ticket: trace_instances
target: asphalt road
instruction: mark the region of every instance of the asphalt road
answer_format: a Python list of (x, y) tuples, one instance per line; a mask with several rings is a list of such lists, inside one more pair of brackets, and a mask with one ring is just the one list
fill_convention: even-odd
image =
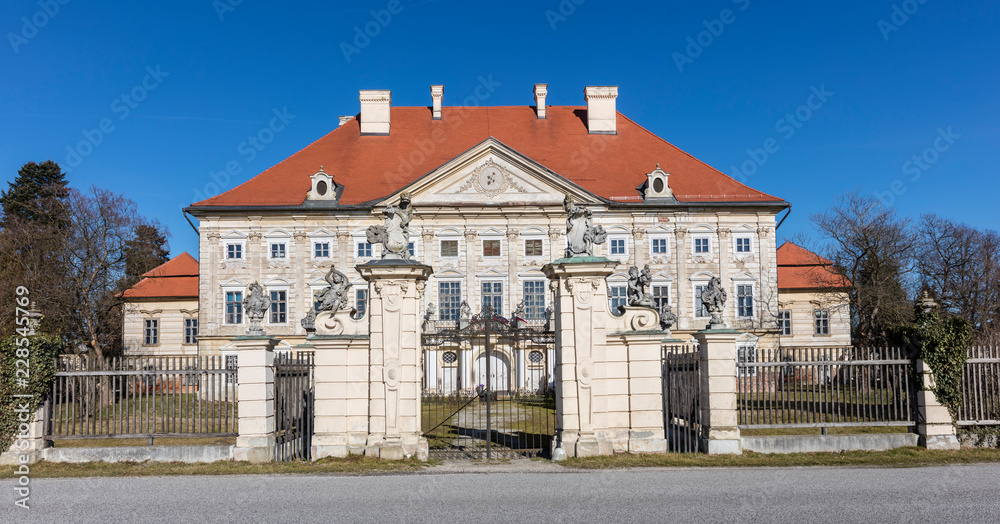
[(0, 522), (190, 523), (195, 522), (445, 522), (472, 523), (620, 522), (880, 522), (927, 522), (1000, 523), (1000, 464), (918, 468), (873, 469), (869, 468), (710, 469), (419, 474), (354, 477), (332, 476), (252, 476), (82, 479), (39, 479), (31, 482), (30, 511), (13, 506), (12, 488), (3, 490), (6, 499), (0, 510)]

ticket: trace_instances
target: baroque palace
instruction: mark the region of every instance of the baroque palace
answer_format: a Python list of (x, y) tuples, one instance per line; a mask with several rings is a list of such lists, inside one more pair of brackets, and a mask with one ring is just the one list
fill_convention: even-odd
[[(535, 106), (449, 107), (443, 104), (443, 86), (431, 86), (431, 106), (393, 107), (389, 90), (361, 90), (358, 115), (340, 117), (340, 127), (234, 189), (192, 205), (184, 210), (199, 221), (197, 302), (184, 307), (184, 353), (216, 354), (234, 351), (231, 340), (247, 331), (243, 301), (252, 282), (260, 282), (271, 300), (263, 329), (280, 340), (279, 351), (305, 343), (307, 333), (301, 322), (328, 283), (324, 278), (332, 266), (347, 276), (355, 318), (364, 319), (370, 289), (354, 266), (380, 258), (380, 245), (367, 242), (366, 228), (383, 223), (382, 210), (408, 194), (413, 211), (409, 242), (410, 257), (434, 268), (421, 299), (425, 319), (447, 323), (488, 304), (508, 317), (515, 311), (529, 323), (543, 324), (553, 301), (542, 266), (563, 256), (566, 248), (566, 198), (592, 212), (593, 222), (608, 233), (593, 254), (618, 261), (617, 271), (607, 279), (611, 311), (626, 303), (629, 267), (649, 268), (649, 290), (658, 308), (668, 304), (677, 318), (672, 336), (685, 340), (710, 320), (699, 295), (715, 276), (729, 296), (723, 321), (744, 333), (739, 342), (744, 350), (779, 346), (779, 334), (789, 335), (792, 323), (779, 303), (776, 229), (790, 204), (734, 180), (655, 135), (616, 110), (617, 86), (585, 87), (585, 106), (546, 106), (547, 84), (534, 86)], [(130, 312), (125, 344), (132, 353), (155, 352), (162, 341), (150, 338), (149, 324), (165, 307), (144, 306)], [(826, 317), (825, 335), (848, 333), (846, 311)], [(429, 371), (426, 386), (440, 385), (441, 374)], [(472, 376), (478, 372), (464, 365), (458, 373)], [(813, 345), (832, 345), (840, 342), (821, 338)], [(444, 355), (438, 366), (457, 365)], [(809, 331), (812, 318), (798, 319)], [(800, 315), (813, 315), (807, 303)]]

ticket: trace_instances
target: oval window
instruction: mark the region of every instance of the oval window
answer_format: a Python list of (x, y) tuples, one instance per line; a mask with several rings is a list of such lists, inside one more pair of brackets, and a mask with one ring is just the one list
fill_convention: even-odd
[(659, 193), (663, 192), (664, 186), (664, 184), (663, 179), (659, 178), (655, 178), (653, 182), (653, 186), (654, 192)]
[(319, 196), (323, 196), (326, 194), (328, 186), (327, 185), (326, 181), (319, 181), (316, 185), (316, 191)]
[(544, 359), (544, 355), (538, 351), (531, 351), (528, 357), (530, 362), (535, 363), (539, 363)]
[(445, 364), (450, 364), (454, 363), (457, 359), (456, 353), (452, 352), (447, 352), (442, 355), (442, 359)]

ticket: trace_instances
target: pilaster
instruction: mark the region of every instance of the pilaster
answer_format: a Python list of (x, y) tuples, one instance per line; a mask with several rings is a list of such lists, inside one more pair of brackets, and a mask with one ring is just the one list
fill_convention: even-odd
[(267, 462), (274, 459), (275, 438), (274, 395), (274, 349), (280, 340), (266, 335), (256, 336), (248, 335), (235, 338), (233, 342), (237, 349), (238, 369), (237, 373), (238, 381), (238, 424), (239, 432), (233, 458), (238, 461)]
[(742, 454), (737, 414), (737, 353), (736, 340), (739, 335), (739, 331), (727, 329), (701, 330), (694, 334), (699, 343), (701, 358), (701, 374), (702, 396), (701, 400), (702, 420), (707, 427), (702, 439), (702, 449), (709, 454)]
[(928, 449), (956, 450), (961, 448), (957, 438), (956, 431), (951, 415), (946, 406), (940, 404), (933, 391), (934, 383), (933, 373), (923, 360), (916, 360), (917, 373), (921, 376), (920, 389), (917, 393), (918, 408), (923, 422), (917, 426), (921, 444)]

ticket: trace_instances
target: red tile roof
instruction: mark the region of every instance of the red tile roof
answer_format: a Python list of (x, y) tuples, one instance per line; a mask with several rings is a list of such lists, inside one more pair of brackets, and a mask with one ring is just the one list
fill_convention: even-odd
[(786, 289), (815, 289), (846, 288), (851, 287), (850, 281), (843, 276), (835, 272), (832, 261), (822, 257), (791, 242), (785, 242), (777, 250), (777, 273), (779, 290)]
[(185, 251), (184, 253), (143, 274), (144, 278), (123, 293), (122, 297), (135, 299), (146, 298), (198, 298), (198, 276), (199, 268), (198, 261)]
[(442, 120), (433, 120), (428, 107), (391, 107), (391, 131), (389, 136), (360, 136), (360, 124), (357, 117), (243, 184), (224, 193), (197, 203), (193, 206), (273, 206), (302, 204), (311, 185), (310, 176), (323, 166), (344, 188), (340, 201), (342, 205), (360, 204), (388, 196), (486, 140), (492, 137), (600, 197), (622, 201), (621, 197), (637, 196), (637, 188), (658, 163), (670, 175), (669, 184), (679, 202), (782, 202), (782, 200), (746, 186), (684, 152), (619, 113), (616, 135), (590, 135), (587, 130), (585, 107), (549, 106), (546, 119), (539, 120), (532, 106), (507, 106), (503, 107), (444, 107)]

